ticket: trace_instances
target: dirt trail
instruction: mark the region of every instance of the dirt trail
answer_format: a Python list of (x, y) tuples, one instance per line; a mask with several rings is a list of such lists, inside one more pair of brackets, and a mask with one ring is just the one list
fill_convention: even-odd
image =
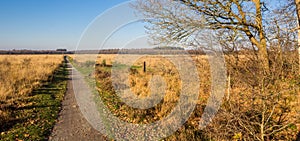
[(68, 68), (71, 75), (69, 76), (70, 80), (68, 80), (68, 89), (64, 99), (62, 103), (62, 107), (61, 111), (59, 115), (58, 121), (55, 126), (50, 137), (49, 138), (50, 141), (80, 141), (78, 140), (98, 141), (107, 140), (101, 133), (94, 129), (92, 127), (83, 116), (76, 102), (76, 100), (73, 89), (72, 80), (72, 67), (68, 62)]

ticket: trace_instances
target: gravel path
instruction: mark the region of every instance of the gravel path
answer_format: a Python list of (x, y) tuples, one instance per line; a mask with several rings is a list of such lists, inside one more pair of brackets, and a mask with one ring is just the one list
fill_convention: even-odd
[(76, 99), (74, 94), (72, 82), (71, 77), (72, 70), (72, 66), (68, 63), (68, 68), (71, 75), (69, 76), (70, 80), (68, 82), (68, 89), (64, 99), (62, 103), (62, 109), (59, 115), (58, 121), (55, 126), (50, 137), (49, 138), (50, 141), (77, 141), (81, 140), (94, 141), (98, 141), (107, 140), (101, 133), (94, 129), (92, 127), (86, 120), (83, 116), (76, 102)]

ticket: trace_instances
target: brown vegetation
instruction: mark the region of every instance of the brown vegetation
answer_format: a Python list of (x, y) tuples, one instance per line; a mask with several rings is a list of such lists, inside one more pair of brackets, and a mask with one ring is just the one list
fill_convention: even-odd
[(32, 91), (40, 86), (47, 81), (51, 80), (54, 72), (59, 66), (62, 63), (63, 59), (62, 55), (4, 55), (0, 57), (0, 125), (4, 124), (6, 120), (10, 119), (10, 114), (8, 108), (11, 107), (16, 107), (21, 105), (16, 105), (15, 101), (31, 94)]
[[(259, 67), (253, 55), (245, 54), (237, 59), (234, 55), (226, 55), (227, 70), (231, 77), (227, 92), (222, 106), (217, 115), (209, 126), (201, 130), (198, 128), (201, 117), (211, 91), (211, 86), (210, 67), (206, 56), (196, 55), (192, 56), (198, 69), (198, 73), (200, 78), (200, 89), (196, 109), (183, 127), (166, 140), (194, 140), (205, 139), (228, 140), (237, 140), (241, 139), (250, 140), (288, 140), (295, 139), (297, 133), (299, 122), (299, 109), (298, 105), (299, 95), (299, 79), (297, 75), (298, 68), (296, 53), (290, 52), (284, 54), (283, 60), (278, 60), (275, 55), (270, 55), (271, 72), (270, 76), (258, 71)], [(151, 90), (149, 86), (152, 78), (157, 75), (162, 77), (166, 83), (166, 94), (161, 102), (156, 107), (145, 110), (139, 110), (131, 107), (122, 102), (118, 97), (115, 92), (111, 82), (111, 66), (116, 55), (99, 55), (97, 64), (102, 64), (104, 61), (106, 65), (98, 65), (96, 68), (96, 77), (100, 94), (106, 104), (114, 114), (124, 121), (135, 123), (150, 123), (161, 119), (170, 113), (178, 101), (181, 88), (181, 81), (178, 72), (172, 63), (166, 58), (152, 55), (140, 58), (131, 66), (129, 75), (130, 85), (128, 88), (135, 94), (142, 97), (149, 96)], [(143, 61), (147, 62), (147, 70), (145, 74), (143, 71)], [(262, 86), (261, 80), (265, 81)]]

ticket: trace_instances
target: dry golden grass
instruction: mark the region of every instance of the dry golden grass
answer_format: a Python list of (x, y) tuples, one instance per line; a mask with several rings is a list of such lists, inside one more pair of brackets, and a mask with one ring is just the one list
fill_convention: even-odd
[[(183, 61), (180, 56), (168, 55), (164, 56), (152, 55), (143, 56), (139, 55), (123, 54), (119, 56), (113, 55), (106, 55), (100, 54), (96, 63), (101, 64), (105, 59), (106, 66), (101, 65), (95, 69), (97, 81), (99, 82), (99, 91), (103, 101), (112, 112), (116, 116), (122, 120), (127, 122), (143, 124), (153, 123), (154, 122), (162, 119), (168, 116), (177, 105), (181, 92), (183, 84), (179, 74), (179, 70), (171, 60)], [(165, 82), (165, 94), (162, 101), (154, 107), (146, 110), (137, 109), (127, 105), (120, 100), (116, 94), (112, 85), (111, 72), (111, 66), (112, 62), (119, 62), (113, 65), (122, 65), (124, 60), (131, 60), (131, 58), (137, 59), (130, 67), (129, 75), (127, 76), (118, 75), (119, 81), (125, 81), (126, 78), (121, 77), (127, 77), (130, 91), (137, 96), (141, 98), (149, 97), (151, 94), (151, 79), (158, 76)], [(193, 85), (200, 85), (199, 96), (198, 101), (188, 101), (191, 102), (196, 102), (198, 106), (194, 113), (185, 125), (178, 132), (167, 139), (168, 140), (195, 139), (199, 138), (200, 135), (196, 133), (198, 129), (199, 118), (210, 94), (211, 83), (210, 80), (210, 67), (206, 56), (199, 56), (195, 55), (190, 57), (194, 60), (195, 65), (198, 70), (198, 74), (200, 79), (200, 83), (189, 82)], [(146, 62), (146, 72), (143, 71), (143, 63)], [(184, 65), (182, 65), (184, 70)], [(119, 66), (112, 66), (115, 67)]]
[[(180, 95), (182, 85), (180, 79), (180, 77), (178, 71), (176, 71), (176, 67), (166, 58), (158, 56), (147, 56), (139, 59), (132, 65), (136, 67), (135, 69), (133, 66), (131, 74), (129, 75), (130, 89), (133, 93), (140, 97), (149, 97), (151, 93), (150, 83), (154, 76), (160, 76), (166, 84), (164, 100), (163, 104), (158, 108), (156, 110), (157, 117), (154, 118), (160, 119), (164, 117), (168, 114), (171, 109), (171, 107), (174, 107), (178, 100)], [(146, 62), (146, 72), (143, 72), (143, 63)]]
[(63, 55), (2, 55), (0, 58), (0, 101), (6, 101), (28, 94), (35, 88), (41, 85), (42, 81), (47, 81), (51, 76), (55, 70), (61, 63), (63, 60)]
[(27, 96), (36, 88), (42, 85), (46, 81), (50, 80), (53, 75), (54, 71), (59, 67), (63, 60), (63, 55), (1, 55), (0, 58), (0, 124), (6, 123), (8, 121), (12, 118), (11, 112), (7, 107), (15, 107), (22, 106), (15, 103), (18, 99), (22, 100), (23, 98)]
[[(150, 89), (148, 83), (154, 75), (162, 76), (167, 84), (168, 91), (167, 96), (170, 91), (172, 96), (178, 95), (181, 89), (180, 78), (179, 74), (174, 64), (168, 60), (172, 57), (179, 57), (177, 56), (170, 56), (164, 57), (153, 55), (149, 55), (140, 58), (131, 66), (136, 67), (137, 73), (132, 74), (128, 76), (131, 83), (130, 87), (133, 92), (138, 95), (148, 96), (150, 93)], [(196, 67), (198, 70), (198, 76), (199, 74), (201, 88), (199, 94), (203, 97), (208, 97), (210, 90), (210, 67), (208, 61), (207, 56), (203, 55), (192, 55), (191, 57), (195, 63)], [(100, 54), (97, 58), (96, 63), (101, 64), (104, 60), (107, 65), (112, 65), (112, 62), (114, 62), (117, 55), (115, 54)], [(146, 62), (147, 73), (143, 73), (143, 62)], [(131, 56), (142, 56), (140, 55), (121, 55), (125, 59)], [(88, 61), (87, 54), (84, 59), (80, 58), (80, 62)]]
[(55, 123), (61, 106), (61, 101), (62, 101), (67, 88), (67, 69), (62, 55), (0, 55), (0, 93), (1, 97), (0, 102), (0, 140), (44, 140), (48, 138)]
[[(163, 104), (157, 107), (154, 113), (156, 114), (153, 118), (157, 120), (162, 118), (166, 116), (172, 109), (177, 104), (182, 88), (181, 79), (178, 72), (176, 67), (170, 60), (170, 58), (174, 57), (178, 58), (178, 56), (167, 55), (164, 57), (157, 55), (150, 55), (141, 57), (141, 55), (124, 54), (120, 55), (112, 54), (101, 54), (96, 57), (89, 55), (82, 55), (70, 56), (71, 58), (75, 58), (76, 62), (82, 63), (92, 61), (96, 61), (91, 59), (97, 58), (96, 63), (99, 64), (103, 64), (104, 61), (107, 66), (111, 66), (115, 62), (119, 61), (115, 59), (123, 59), (125, 60), (129, 58), (139, 58), (132, 64), (131, 68), (131, 72), (129, 76), (127, 76), (129, 80), (130, 91), (140, 97), (145, 97), (149, 96), (151, 92), (150, 87), (150, 83), (151, 79), (155, 76), (161, 76), (166, 84), (165, 96), (164, 97)], [(210, 79), (210, 69), (208, 61), (207, 56), (199, 55), (193, 55), (191, 57), (195, 63), (198, 73), (200, 80), (200, 84), (194, 84), (196, 85), (200, 85), (199, 98), (197, 102), (199, 104), (206, 104), (208, 98), (210, 94), (210, 88), (211, 84)], [(96, 74), (99, 78), (98, 80), (102, 84), (111, 85), (111, 79), (107, 78), (108, 83), (102, 81), (107, 81), (101, 77), (105, 76), (105, 70), (101, 70), (101, 66), (100, 68), (96, 68)], [(146, 66), (147, 70), (145, 74), (143, 71), (143, 62), (146, 62)], [(104, 86), (109, 89), (113, 86)]]
[[(232, 139), (240, 134), (245, 136), (249, 134), (246, 130), (241, 129), (235, 129), (240, 127), (231, 128), (237, 130), (231, 131), (230, 127), (222, 129), (223, 125), (230, 119), (244, 117), (249, 113), (260, 110), (261, 104), (260, 91), (256, 85), (262, 76), (255, 74), (257, 69), (255, 63), (251, 62), (246, 56), (239, 56), (240, 61), (237, 68), (232, 67), (228, 62), (233, 63), (230, 56), (226, 56), (227, 66), (227, 70), (231, 75), (230, 89), (226, 92), (225, 96), (224, 103), (214, 121), (205, 130), (200, 132), (198, 127), (201, 116), (211, 92), (211, 76), (210, 67), (207, 56), (197, 55), (191, 55), (198, 70), (198, 74), (200, 79), (200, 84), (194, 85), (200, 85), (199, 96), (195, 110), (189, 119), (181, 129), (166, 140), (180, 140), (182, 139), (197, 140), (197, 138), (206, 136), (207, 138), (224, 139)], [(164, 57), (151, 55), (142, 57), (135, 61), (130, 70), (130, 75), (126, 76), (129, 80), (129, 89), (136, 95), (140, 97), (145, 97), (149, 96), (151, 92), (150, 85), (150, 80), (155, 76), (161, 76), (166, 83), (166, 92), (163, 101), (154, 108), (143, 110), (138, 110), (130, 107), (120, 101), (114, 91), (114, 88), (111, 83), (111, 66), (115, 61), (116, 55), (104, 54), (100, 54), (97, 58), (97, 64), (103, 64), (104, 61), (106, 65), (100, 65), (95, 69), (97, 81), (101, 84), (99, 87), (102, 95), (105, 95), (103, 99), (112, 112), (122, 120), (133, 123), (150, 123), (161, 119), (168, 115), (172, 109), (178, 102), (179, 95), (182, 88), (181, 80), (177, 68), (167, 59), (173, 56)], [(274, 99), (272, 102), (272, 97), (267, 101), (271, 109), (266, 109), (271, 112), (273, 120), (276, 121), (277, 112), (280, 114), (281, 107), (290, 108), (292, 111), (285, 111), (288, 117), (286, 122), (292, 122), (297, 124), (296, 118), (295, 108), (293, 103), (299, 94), (297, 87), (297, 77), (292, 75), (293, 71), (287, 70), (283, 70), (290, 74), (281, 77), (281, 79), (275, 79), (269, 85), (265, 87), (265, 95), (276, 95), (280, 92), (280, 99)], [(296, 129), (292, 126), (285, 131), (273, 137), (279, 138), (283, 135), (288, 135), (290, 140), (295, 134)], [(143, 73), (143, 64), (144, 60), (147, 64), (147, 71)], [(120, 55), (125, 59), (136, 55)], [(272, 105), (274, 101), (277, 106), (272, 112)], [(246, 122), (258, 122), (253, 119)], [(237, 126), (233, 119), (231, 124)], [(273, 125), (273, 121), (270, 121), (268, 124)], [(274, 78), (278, 74), (274, 72)], [(120, 77), (121, 80), (125, 80), (125, 78)], [(274, 79), (270, 77), (265, 79)], [(287, 104), (283, 102), (292, 102)], [(243, 132), (234, 132), (240, 130)], [(229, 96), (227, 92), (231, 92)], [(294, 69), (294, 67), (287, 66), (289, 67)], [(258, 120), (260, 113), (258, 113)], [(252, 77), (252, 71), (254, 75)]]
[(116, 56), (115, 54), (100, 54), (102, 55), (98, 55), (97, 58), (96, 62), (98, 63), (102, 63), (105, 59), (106, 64), (111, 65), (112, 65), (113, 62)]
[(74, 59), (80, 63), (82, 63), (88, 61), (96, 61), (92, 59), (97, 58), (98, 55), (96, 54), (77, 54), (75, 55), (67, 55), (70, 57)]

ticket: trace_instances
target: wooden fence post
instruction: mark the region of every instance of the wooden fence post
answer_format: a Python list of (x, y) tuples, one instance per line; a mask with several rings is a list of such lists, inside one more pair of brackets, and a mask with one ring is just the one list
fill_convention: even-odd
[(143, 66), (144, 70), (144, 74), (146, 71), (146, 62), (144, 60), (144, 68)]

